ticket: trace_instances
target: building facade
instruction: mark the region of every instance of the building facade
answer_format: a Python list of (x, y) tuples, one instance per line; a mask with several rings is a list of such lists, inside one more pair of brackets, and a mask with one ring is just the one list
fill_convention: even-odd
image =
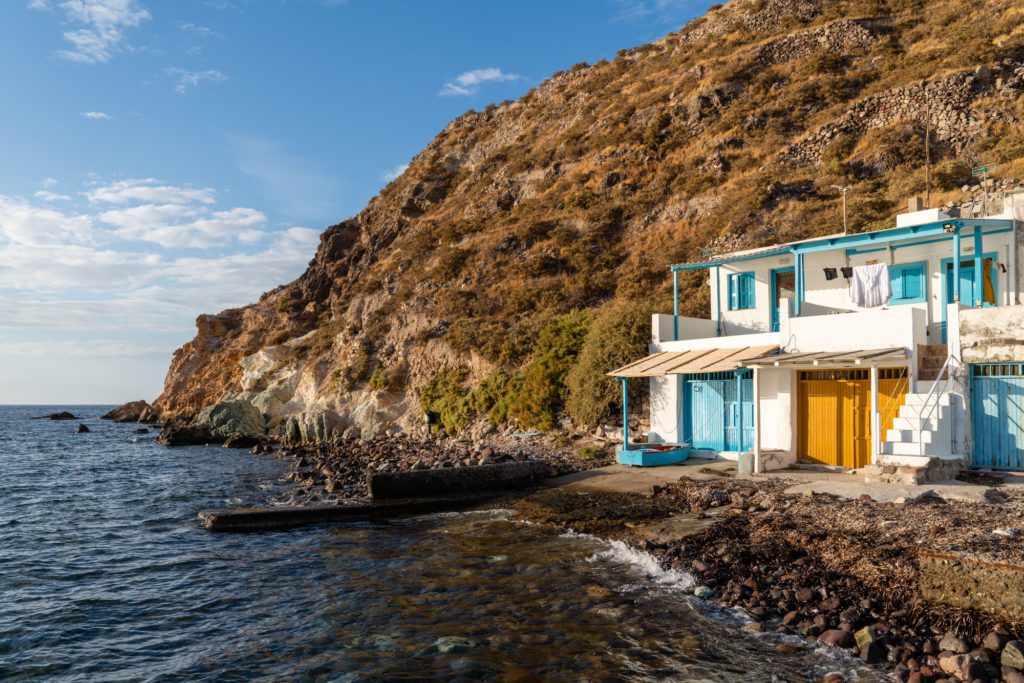
[[(880, 480), (913, 481), (947, 477), (961, 467), (1024, 470), (1024, 324), (1021, 221), (1024, 216), (1024, 197), (1008, 197), (1001, 213), (982, 218), (960, 218), (931, 210), (899, 215), (896, 227), (874, 232), (836, 235), (712, 257), (705, 261), (672, 266), (676, 297), (675, 311), (653, 316), (650, 355), (609, 374), (621, 380), (626, 397), (631, 380), (650, 383), (650, 431), (640, 443), (627, 443), (620, 460), (634, 464), (665, 462), (690, 454), (730, 458), (753, 452), (755, 468), (765, 469), (807, 462), (860, 470)], [(708, 320), (678, 315), (678, 275), (694, 268), (708, 271), (711, 301)], [(646, 462), (637, 453), (657, 453)]]

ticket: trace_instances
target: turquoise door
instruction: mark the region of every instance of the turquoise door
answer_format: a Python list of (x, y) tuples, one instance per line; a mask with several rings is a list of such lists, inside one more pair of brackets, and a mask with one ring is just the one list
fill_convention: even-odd
[[(973, 307), (976, 300), (981, 299), (980, 294), (976, 295), (975, 288), (974, 271), (975, 263), (973, 258), (969, 260), (961, 260), (960, 269), (960, 300), (964, 305)], [(955, 289), (953, 285), (954, 279), (954, 272), (952, 259), (943, 259), (945, 290), (945, 304), (954, 303)], [(998, 303), (998, 282), (994, 254), (986, 254), (984, 258), (991, 259), (990, 273), (995, 299)], [(947, 311), (944, 305), (942, 312), (943, 317), (942, 324), (942, 343), (947, 343), (947, 326), (946, 321)], [(994, 306), (986, 302), (981, 305), (986, 308)]]
[(783, 300), (795, 298), (796, 292), (795, 270), (792, 266), (787, 268), (775, 269), (771, 271), (770, 285), (771, 289), (771, 332), (778, 332), (780, 324), (780, 308)]
[(694, 448), (717, 451), (749, 450), (753, 444), (753, 393), (752, 378), (749, 371), (745, 371), (738, 381), (734, 372), (711, 373), (698, 375), (688, 375), (684, 382), (684, 437)]
[(971, 365), (971, 401), (973, 442), (972, 457), (973, 467), (981, 469), (1009, 470), (1018, 471), (1024, 470), (1024, 363)]

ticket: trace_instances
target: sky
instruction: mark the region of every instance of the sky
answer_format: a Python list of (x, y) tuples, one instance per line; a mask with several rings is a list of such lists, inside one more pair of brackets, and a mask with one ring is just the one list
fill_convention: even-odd
[(710, 3), (682, 0), (4, 0), (0, 5), (0, 228), (0, 404), (116, 403), (159, 395), (173, 351), (193, 337), (195, 315), (250, 303), (266, 290), (297, 277), (314, 254), (321, 230), (357, 213), (447, 122), (468, 110), (520, 96), (554, 72), (656, 39), (704, 12)]

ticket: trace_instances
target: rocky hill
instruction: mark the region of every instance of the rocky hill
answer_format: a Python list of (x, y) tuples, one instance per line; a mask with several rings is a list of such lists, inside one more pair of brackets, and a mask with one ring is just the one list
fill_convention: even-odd
[[(593, 426), (615, 410), (616, 389), (603, 372), (644, 349), (651, 309), (670, 310), (669, 264), (716, 252), (835, 232), (840, 223), (835, 184), (851, 185), (851, 223), (856, 230), (888, 226), (909, 195), (924, 193), (924, 123), (931, 124), (932, 205), (962, 200), (972, 163), (999, 161), (1001, 174), (1020, 175), (1024, 167), (1024, 10), (1017, 0), (966, 4), (952, 0), (735, 0), (654, 43), (620, 52), (616, 58), (559, 72), (517, 101), (466, 113), (449, 124), (360, 214), (327, 229), (305, 274), (246, 307), (198, 317), (198, 336), (176, 352), (155, 410), (165, 417), (193, 417), (212, 405), (203, 416), (306, 442), (416, 428), (428, 408), (449, 432), (484, 423), (546, 429), (570, 417), (579, 425)], [(708, 294), (705, 274), (682, 277), (684, 313), (707, 316)]]

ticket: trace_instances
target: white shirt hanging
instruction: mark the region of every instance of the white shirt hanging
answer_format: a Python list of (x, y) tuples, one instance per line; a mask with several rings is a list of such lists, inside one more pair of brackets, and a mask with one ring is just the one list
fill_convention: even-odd
[(853, 304), (863, 308), (872, 308), (885, 305), (893, 295), (887, 265), (883, 263), (875, 264), (854, 267), (850, 290), (850, 297)]

